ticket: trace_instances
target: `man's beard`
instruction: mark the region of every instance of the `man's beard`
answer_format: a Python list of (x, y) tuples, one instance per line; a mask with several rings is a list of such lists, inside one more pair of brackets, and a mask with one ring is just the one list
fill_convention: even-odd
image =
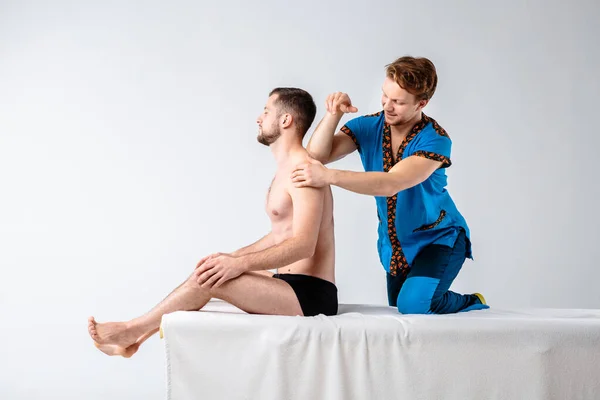
[(262, 144), (266, 146), (269, 146), (275, 142), (281, 135), (281, 131), (279, 127), (275, 126), (276, 127), (272, 127), (271, 132), (267, 132), (264, 130), (261, 131), (257, 137), (257, 141)]
[(386, 123), (391, 126), (400, 126), (406, 123), (407, 121), (403, 119), (395, 117), (392, 121), (391, 121), (386, 118)]
[(397, 116), (392, 117), (391, 116), (389, 121), (387, 116), (385, 117), (385, 121), (388, 125), (393, 126), (401, 126), (406, 124), (413, 118), (411, 117), (400, 116), (396, 115)]

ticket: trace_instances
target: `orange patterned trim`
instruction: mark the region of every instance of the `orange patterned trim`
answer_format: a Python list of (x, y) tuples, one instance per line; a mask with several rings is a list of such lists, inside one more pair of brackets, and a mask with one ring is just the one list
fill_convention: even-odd
[(418, 151), (413, 154), (413, 155), (433, 160), (442, 162), (442, 164), (439, 168), (446, 168), (451, 166), (452, 165), (451, 160), (447, 157), (436, 153), (424, 151)]
[(358, 148), (359, 148), (359, 144), (355, 135), (345, 124), (340, 130), (345, 134), (351, 138), (357, 147)]
[[(388, 234), (392, 248), (392, 255), (390, 263), (390, 275), (395, 276), (400, 272), (403, 276), (407, 275), (410, 268), (407, 261), (398, 238), (395, 223), (396, 216), (397, 194), (387, 198), (388, 226)], [(384, 171), (389, 172), (395, 164), (392, 155), (391, 132), (391, 128), (388, 123), (384, 123), (382, 146), (383, 146), (383, 157)], [(431, 120), (423, 113), (421, 121), (415, 124), (411, 131), (405, 138), (398, 149), (396, 160), (401, 160), (406, 147), (424, 128)]]
[(414, 230), (413, 231), (413, 232), (424, 231), (431, 229), (440, 224), (443, 219), (446, 215), (447, 214), (445, 210), (441, 210), (440, 214), (438, 218), (434, 223), (426, 225), (424, 225)]
[(438, 122), (431, 118), (430, 119), (431, 121), (434, 129), (440, 136), (449, 137), (448, 133), (437, 123)]

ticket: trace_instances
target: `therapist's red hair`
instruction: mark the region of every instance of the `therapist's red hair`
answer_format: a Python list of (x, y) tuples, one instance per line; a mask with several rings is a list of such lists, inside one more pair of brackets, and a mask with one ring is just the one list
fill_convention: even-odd
[(386, 76), (392, 79), (402, 88), (415, 96), (419, 100), (429, 100), (435, 92), (438, 80), (436, 69), (434, 65), (429, 59), (422, 57), (417, 57), (405, 56), (397, 59), (386, 66)]

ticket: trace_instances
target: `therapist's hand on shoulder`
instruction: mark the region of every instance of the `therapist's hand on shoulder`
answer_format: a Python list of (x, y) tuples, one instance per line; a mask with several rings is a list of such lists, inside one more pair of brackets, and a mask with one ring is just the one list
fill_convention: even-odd
[(330, 184), (329, 179), (330, 170), (325, 167), (320, 161), (312, 159), (307, 163), (299, 164), (292, 173), (291, 178), (294, 186), (298, 188), (303, 187), (314, 187), (318, 188), (326, 186)]
[(354, 113), (358, 111), (356, 107), (352, 105), (351, 99), (349, 98), (348, 94), (340, 92), (336, 92), (328, 96), (326, 100), (326, 106), (327, 110), (330, 114), (335, 115), (338, 113)]

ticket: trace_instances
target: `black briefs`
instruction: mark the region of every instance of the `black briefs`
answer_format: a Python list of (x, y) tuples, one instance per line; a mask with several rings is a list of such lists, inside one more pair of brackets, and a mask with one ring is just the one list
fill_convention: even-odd
[(338, 304), (337, 289), (336, 285), (326, 280), (308, 275), (298, 274), (274, 274), (273, 278), (281, 279), (289, 284), (295, 292), (305, 317), (306, 316), (315, 316), (319, 314), (323, 314), (327, 316), (336, 315), (338, 310)]

